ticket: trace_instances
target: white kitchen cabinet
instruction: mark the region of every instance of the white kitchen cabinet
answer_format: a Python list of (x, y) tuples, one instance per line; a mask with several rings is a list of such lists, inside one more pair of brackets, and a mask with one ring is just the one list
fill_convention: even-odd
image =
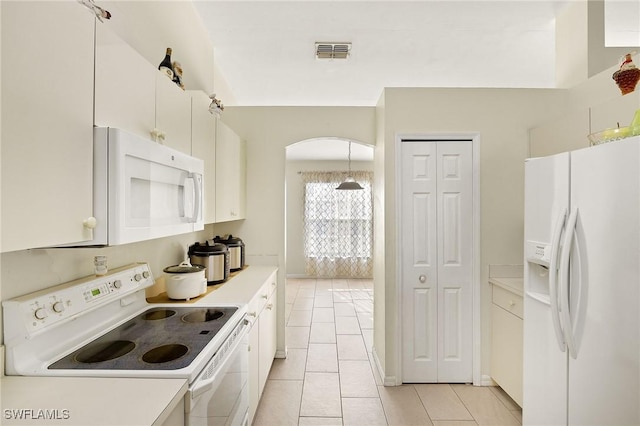
[(185, 153), (191, 154), (191, 97), (163, 74), (109, 28), (108, 23), (97, 26), (96, 35), (95, 117), (94, 122), (96, 126), (105, 126), (124, 129), (148, 139), (152, 138), (151, 133), (155, 128), (164, 134), (164, 144)]
[(273, 272), (265, 282), (248, 305), (248, 316), (253, 325), (249, 333), (249, 375), (248, 379), (249, 399), (249, 424), (251, 424), (264, 389), (275, 355), (277, 329), (276, 325), (277, 311), (277, 272)]
[(523, 387), (523, 302), (522, 291), (516, 287), (510, 286), (498, 280), (492, 280), (492, 334), (491, 357), (491, 374), (494, 381), (517, 403), (522, 407)]
[(149, 140), (151, 131), (155, 126), (155, 87), (157, 70), (136, 51), (112, 31), (107, 24), (98, 25), (96, 29), (95, 125), (102, 127), (113, 127), (127, 130)]
[(259, 361), (259, 380), (260, 394), (263, 391), (276, 353), (276, 322), (277, 310), (276, 295), (274, 291), (269, 297), (259, 319), (260, 326), (259, 343), (260, 352)]
[(92, 231), (82, 224), (92, 214), (92, 190), (94, 34), (95, 18), (78, 2), (1, 2), (2, 103), (1, 132), (2, 208), (1, 212), (2, 232), (1, 251), (5, 252), (23, 249), (84, 241), (92, 238)]
[(246, 175), (245, 144), (234, 131), (223, 122), (218, 120), (216, 131), (216, 222), (222, 222), (245, 219)]
[(216, 189), (216, 150), (215, 135), (217, 119), (207, 110), (211, 100), (204, 92), (198, 91), (190, 91), (192, 106), (191, 105), (192, 134), (191, 143), (192, 155), (204, 161), (204, 187), (205, 191), (204, 210), (204, 223), (215, 223)]
[(155, 127), (164, 133), (164, 144), (187, 154), (191, 154), (191, 97), (161, 72), (156, 71), (156, 116)]

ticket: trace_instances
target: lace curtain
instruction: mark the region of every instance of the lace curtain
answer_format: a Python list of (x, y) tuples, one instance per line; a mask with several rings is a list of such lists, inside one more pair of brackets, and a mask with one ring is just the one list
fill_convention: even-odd
[(304, 246), (306, 263), (305, 271), (307, 275), (317, 277), (372, 278), (373, 226), (372, 190), (372, 172), (352, 172), (352, 176), (365, 190), (335, 190), (347, 175), (343, 172), (301, 172), (304, 188)]

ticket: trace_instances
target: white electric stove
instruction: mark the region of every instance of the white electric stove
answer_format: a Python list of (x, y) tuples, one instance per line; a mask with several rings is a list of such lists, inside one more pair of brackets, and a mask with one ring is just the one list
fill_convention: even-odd
[(246, 392), (248, 355), (246, 306), (196, 306), (188, 304), (148, 304), (144, 289), (154, 284), (148, 264), (140, 263), (116, 269), (103, 276), (91, 276), (3, 302), (6, 375), (50, 376), (185, 378), (189, 383), (189, 390), (185, 400), (186, 424), (208, 424), (222, 422), (229, 424), (244, 424), (248, 407)]

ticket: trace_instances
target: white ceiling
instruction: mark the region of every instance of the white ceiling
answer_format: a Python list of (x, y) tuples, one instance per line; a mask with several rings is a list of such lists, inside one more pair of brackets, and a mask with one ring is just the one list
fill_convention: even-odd
[[(385, 87), (553, 87), (555, 75), (555, 14), (568, 0), (489, 0), (345, 1), (244, 1), (192, 0), (212, 38), (216, 65), (229, 85), (238, 105), (266, 106), (285, 105), (335, 106), (339, 105), (374, 106)], [(316, 60), (314, 54), (315, 42), (352, 42), (352, 52), (348, 60)]]

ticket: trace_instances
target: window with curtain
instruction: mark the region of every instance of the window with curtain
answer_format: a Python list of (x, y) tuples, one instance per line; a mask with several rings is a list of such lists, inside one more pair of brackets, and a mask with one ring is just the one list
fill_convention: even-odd
[(373, 229), (372, 172), (352, 172), (352, 177), (365, 189), (361, 190), (338, 190), (334, 189), (345, 179), (345, 172), (302, 172), (304, 187), (304, 246), (306, 263), (305, 270), (307, 275), (319, 277), (339, 277), (372, 278)]

